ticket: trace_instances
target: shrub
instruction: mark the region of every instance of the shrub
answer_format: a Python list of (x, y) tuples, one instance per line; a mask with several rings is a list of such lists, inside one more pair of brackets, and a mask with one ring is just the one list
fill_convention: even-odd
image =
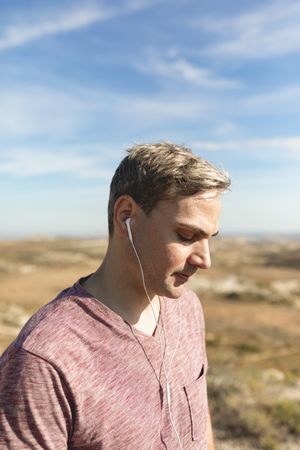
[(300, 435), (300, 403), (296, 401), (290, 400), (283, 400), (276, 402), (272, 409), (272, 414), (278, 426), (281, 426), (285, 428), (291, 433), (295, 434)]

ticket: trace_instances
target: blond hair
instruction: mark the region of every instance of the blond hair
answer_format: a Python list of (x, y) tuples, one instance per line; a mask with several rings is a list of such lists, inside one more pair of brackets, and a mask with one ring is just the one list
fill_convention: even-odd
[(113, 219), (115, 202), (122, 195), (126, 194), (130, 196), (138, 203), (145, 213), (149, 214), (159, 201), (173, 199), (178, 195), (188, 196), (209, 191), (223, 192), (230, 187), (230, 180), (227, 174), (207, 161), (193, 154), (191, 150), (183, 146), (167, 142), (137, 145), (127, 150), (128, 154), (120, 163), (111, 181), (108, 209), (108, 215), (109, 235), (112, 236), (114, 228)]

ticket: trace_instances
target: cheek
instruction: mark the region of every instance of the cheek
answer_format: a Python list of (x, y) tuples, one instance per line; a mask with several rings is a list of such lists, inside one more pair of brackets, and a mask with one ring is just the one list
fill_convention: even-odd
[(167, 247), (166, 252), (166, 256), (168, 260), (170, 268), (171, 267), (173, 267), (182, 266), (182, 265), (186, 258), (186, 251), (184, 247), (178, 247), (178, 245), (174, 244), (169, 244)]

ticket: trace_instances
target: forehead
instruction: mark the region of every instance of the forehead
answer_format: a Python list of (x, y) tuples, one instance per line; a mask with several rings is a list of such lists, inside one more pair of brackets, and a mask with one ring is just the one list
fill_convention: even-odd
[(161, 201), (153, 211), (156, 216), (166, 221), (170, 224), (176, 225), (180, 224), (196, 228), (200, 228), (204, 230), (209, 234), (213, 234), (217, 231), (221, 204), (221, 195), (218, 193), (213, 195), (203, 194), (197, 194), (190, 196), (179, 196), (172, 200)]

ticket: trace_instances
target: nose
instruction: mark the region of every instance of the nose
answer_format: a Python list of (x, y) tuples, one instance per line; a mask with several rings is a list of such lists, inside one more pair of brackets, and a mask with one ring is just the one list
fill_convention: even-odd
[(211, 262), (209, 244), (208, 239), (201, 239), (200, 241), (196, 242), (195, 242), (188, 260), (189, 264), (201, 269), (207, 269), (211, 267)]

